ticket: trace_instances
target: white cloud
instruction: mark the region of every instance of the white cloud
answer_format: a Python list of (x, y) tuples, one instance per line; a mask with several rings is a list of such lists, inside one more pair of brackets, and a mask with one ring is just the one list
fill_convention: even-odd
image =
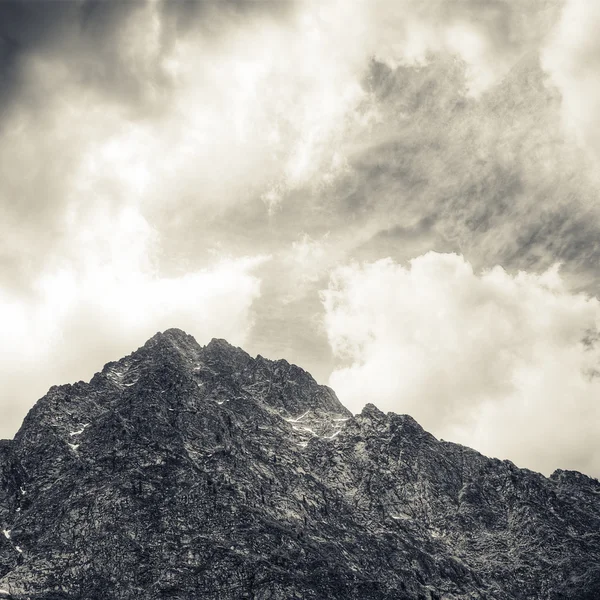
[(600, 160), (600, 119), (597, 108), (600, 102), (600, 83), (598, 79), (598, 72), (600, 68), (600, 39), (598, 35), (600, 24), (600, 4), (586, 0), (566, 0), (559, 20), (542, 53), (542, 66), (550, 75), (552, 81), (560, 90), (562, 97), (563, 120), (568, 131), (575, 135), (579, 142), (590, 149), (595, 155), (596, 159)]
[(597, 443), (597, 426), (600, 415), (600, 379), (596, 374), (600, 364), (600, 348), (596, 339), (600, 322), (600, 302), (566, 289), (556, 267), (542, 274), (519, 273), (512, 276), (499, 267), (478, 275), (460, 255), (429, 253), (402, 266), (388, 259), (366, 264), (342, 267), (334, 270), (329, 287), (322, 295), (325, 308), (325, 326), (332, 349), (342, 364), (331, 375), (330, 384), (354, 412), (370, 401), (385, 410), (411, 414), (436, 435), (474, 447), (487, 454), (510, 459), (524, 466), (547, 472), (560, 467), (600, 473), (600, 448)]

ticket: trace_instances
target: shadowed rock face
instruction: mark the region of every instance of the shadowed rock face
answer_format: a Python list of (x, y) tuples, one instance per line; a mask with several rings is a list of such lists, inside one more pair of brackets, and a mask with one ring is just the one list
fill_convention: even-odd
[(53, 387), (31, 410), (14, 440), (0, 442), (0, 596), (21, 599), (294, 599), (596, 599), (600, 597), (600, 482), (575, 472), (556, 471), (549, 479), (458, 445), (438, 441), (407, 415), (384, 414), (371, 404), (353, 418), (328, 387), (319, 386), (309, 374), (288, 362), (255, 358), (219, 339), (203, 347), (182, 331), (170, 330), (155, 336), (133, 354), (109, 364), (88, 383)]

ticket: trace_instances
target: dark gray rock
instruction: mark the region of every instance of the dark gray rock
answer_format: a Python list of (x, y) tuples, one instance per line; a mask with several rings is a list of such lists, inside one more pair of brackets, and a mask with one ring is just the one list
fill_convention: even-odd
[(309, 374), (289, 362), (255, 358), (219, 339), (203, 347), (181, 330), (169, 330), (155, 336), (133, 354), (109, 364), (88, 383), (54, 387), (31, 409), (14, 440), (0, 442), (0, 597), (50, 599), (304, 599), (569, 599), (600, 598), (600, 482), (578, 473), (557, 470), (550, 479), (455, 444), (438, 441), (407, 415), (384, 414), (371, 404), (353, 418), (328, 387), (318, 385)]

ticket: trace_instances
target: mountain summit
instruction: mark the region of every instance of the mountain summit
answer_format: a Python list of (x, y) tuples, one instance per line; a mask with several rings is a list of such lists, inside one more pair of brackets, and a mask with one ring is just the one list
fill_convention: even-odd
[(480, 454), (462, 446), (437, 440), (408, 415), (384, 414), (370, 403), (356, 417), (343, 407), (331, 389), (317, 384), (308, 372), (285, 361), (256, 358), (218, 338), (203, 347), (182, 330), (172, 329), (156, 335), (129, 356), (108, 364), (88, 382), (54, 387), (31, 409), (14, 440), (0, 442), (0, 598), (57, 600), (210, 599), (470, 600), (483, 599), (591, 600), (600, 598), (600, 482), (578, 473), (558, 470), (550, 478)]

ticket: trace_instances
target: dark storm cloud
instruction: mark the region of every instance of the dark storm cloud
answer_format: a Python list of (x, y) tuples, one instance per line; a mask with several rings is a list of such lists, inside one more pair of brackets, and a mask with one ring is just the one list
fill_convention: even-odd
[[(225, 29), (246, 24), (249, 18), (269, 17), (275, 20), (283, 18), (295, 9), (295, 2), (228, 0), (199, 1), (191, 0), (150, 2), (142, 0), (110, 1), (104, 0), (58, 1), (36, 0), (7, 0), (0, 3), (0, 109), (8, 107), (13, 101), (37, 103), (36, 109), (43, 110), (45, 98), (38, 95), (40, 91), (35, 81), (28, 81), (26, 72), (27, 60), (37, 55), (53, 59), (72, 72), (81, 85), (94, 90), (102, 96), (144, 110), (159, 110), (166, 97), (151, 93), (160, 90), (166, 95), (172, 82), (160, 63), (160, 54), (168, 53), (175, 41), (189, 35), (218, 37)], [(160, 51), (142, 68), (125, 50), (128, 42), (125, 27), (131, 24), (134, 30), (140, 13), (150, 5), (160, 25)], [(142, 28), (148, 25), (140, 22)]]
[[(36, 94), (35, 82), (27, 82), (24, 70), (28, 59), (36, 55), (57, 57), (70, 67), (76, 65), (83, 70), (81, 75), (101, 86), (105, 84), (107, 93), (111, 93), (114, 85), (125, 81), (118, 64), (114, 64), (118, 51), (114, 46), (114, 35), (123, 21), (139, 4), (134, 2), (51, 2), (23, 0), (0, 2), (0, 38), (5, 49), (2, 70), (2, 102), (4, 107), (17, 99), (23, 102), (42, 101)], [(110, 61), (104, 69), (97, 68), (105, 61)], [(111, 48), (115, 52), (110, 56)]]

